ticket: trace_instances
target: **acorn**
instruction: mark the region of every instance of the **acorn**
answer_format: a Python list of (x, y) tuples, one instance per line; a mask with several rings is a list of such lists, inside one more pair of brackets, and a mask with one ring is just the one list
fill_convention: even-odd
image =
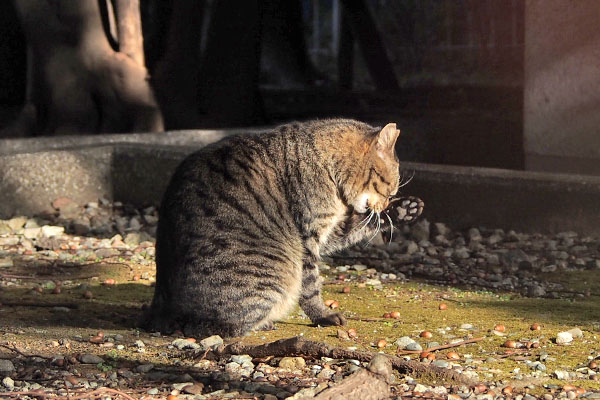
[(325, 306), (329, 307), (333, 304), (335, 300), (331, 299), (327, 299), (327, 301), (326, 299), (324, 303), (325, 305)]
[(504, 347), (511, 348), (517, 348), (517, 342), (513, 340), (507, 340), (503, 345)]
[(505, 327), (504, 325), (499, 324), (494, 326), (494, 330), (498, 332), (504, 332), (506, 328)]
[(349, 337), (352, 338), (357, 338), (358, 336), (356, 329), (352, 328), (349, 328), (347, 332)]
[(346, 286), (344, 288), (343, 286), (342, 293), (350, 293), (351, 289), (350, 287)]
[(459, 354), (456, 352), (448, 352), (446, 355), (447, 359), (452, 360), (459, 360), (460, 358)]
[(390, 317), (395, 319), (399, 319), (400, 317), (400, 312), (396, 311), (394, 311), (390, 313)]
[(541, 325), (538, 323), (534, 323), (530, 326), (530, 330), (541, 330)]
[(440, 311), (441, 310), (446, 310), (447, 308), (447, 304), (443, 303), (440, 303), (438, 307)]
[(331, 303), (330, 308), (334, 309), (339, 307), (339, 305), (338, 301), (333, 301), (335, 302)]
[(380, 348), (384, 348), (387, 344), (386, 340), (382, 339), (377, 342), (377, 347)]
[(430, 338), (432, 337), (432, 333), (429, 331), (423, 331), (420, 333), (420, 337), (425, 338)]

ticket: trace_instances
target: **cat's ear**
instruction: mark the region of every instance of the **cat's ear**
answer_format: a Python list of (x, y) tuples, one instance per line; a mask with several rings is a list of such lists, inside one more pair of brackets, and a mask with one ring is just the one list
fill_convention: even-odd
[(375, 146), (377, 152), (382, 158), (391, 157), (393, 158), (395, 153), (395, 144), (398, 137), (400, 133), (400, 130), (396, 129), (396, 123), (388, 123), (377, 135)]

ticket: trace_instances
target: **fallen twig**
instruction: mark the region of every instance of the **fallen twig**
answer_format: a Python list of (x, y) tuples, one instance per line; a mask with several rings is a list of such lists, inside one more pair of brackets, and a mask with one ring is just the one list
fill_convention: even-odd
[[(324, 343), (308, 340), (302, 337), (293, 337), (259, 345), (247, 345), (240, 342), (221, 346), (205, 355), (207, 359), (215, 359), (225, 355), (246, 354), (256, 358), (271, 356), (280, 357), (293, 355), (314, 358), (327, 357), (337, 359), (354, 359), (364, 362), (369, 362), (377, 353), (366, 351), (354, 351), (330, 346)], [(471, 384), (470, 379), (452, 370), (433, 366), (410, 360), (404, 360), (398, 357), (386, 355), (390, 360), (394, 369), (406, 374), (419, 377), (429, 376), (436, 379), (449, 380), (458, 383)]]
[(0, 343), (0, 347), (5, 348), (18, 354), (25, 357), (37, 357), (49, 360), (53, 360), (53, 357), (51, 357), (35, 354), (27, 354), (23, 352), (14, 346), (9, 345), (4, 343)]
[(424, 351), (430, 352), (456, 347), (463, 345), (480, 341), (484, 339), (484, 337), (473, 338), (464, 340), (459, 342), (446, 344), (425, 349), (426, 350), (398, 350), (398, 354), (402, 355), (403, 354), (419, 354)]
[(63, 307), (73, 309), (78, 309), (80, 304), (72, 303), (44, 303), (40, 302), (20, 301), (6, 301), (0, 298), (0, 305), (14, 307), (41, 307), (48, 308), (59, 307)]
[(121, 391), (114, 389), (102, 387), (90, 392), (85, 392), (70, 396), (57, 396), (50, 392), (45, 392), (40, 390), (34, 391), (8, 392), (0, 392), (0, 398), (5, 397), (14, 397), (27, 396), (47, 398), (50, 397), (57, 400), (75, 400), (87, 398), (99, 398), (108, 393), (115, 395), (121, 396), (128, 400), (136, 400), (136, 399)]

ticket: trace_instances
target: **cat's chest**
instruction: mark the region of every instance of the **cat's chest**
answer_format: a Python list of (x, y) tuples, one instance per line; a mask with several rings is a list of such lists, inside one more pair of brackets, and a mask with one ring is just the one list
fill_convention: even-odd
[(338, 226), (345, 220), (347, 212), (347, 207), (340, 201), (336, 201), (331, 208), (332, 213), (322, 220), (322, 228), (319, 237), (319, 242), (321, 246), (327, 243), (331, 236), (335, 231)]

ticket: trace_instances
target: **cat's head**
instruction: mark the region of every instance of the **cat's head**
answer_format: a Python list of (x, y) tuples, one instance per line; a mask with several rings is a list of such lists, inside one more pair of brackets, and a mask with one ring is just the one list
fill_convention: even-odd
[(395, 144), (400, 132), (396, 127), (396, 123), (389, 123), (379, 131), (364, 133), (362, 139), (363, 155), (361, 165), (356, 165), (354, 177), (344, 184), (352, 186), (344, 191), (349, 195), (347, 199), (348, 203), (353, 206), (354, 210), (359, 213), (364, 213), (372, 211), (379, 213), (386, 209), (389, 204), (390, 198), (396, 194), (399, 188), (399, 163), (395, 151)]

